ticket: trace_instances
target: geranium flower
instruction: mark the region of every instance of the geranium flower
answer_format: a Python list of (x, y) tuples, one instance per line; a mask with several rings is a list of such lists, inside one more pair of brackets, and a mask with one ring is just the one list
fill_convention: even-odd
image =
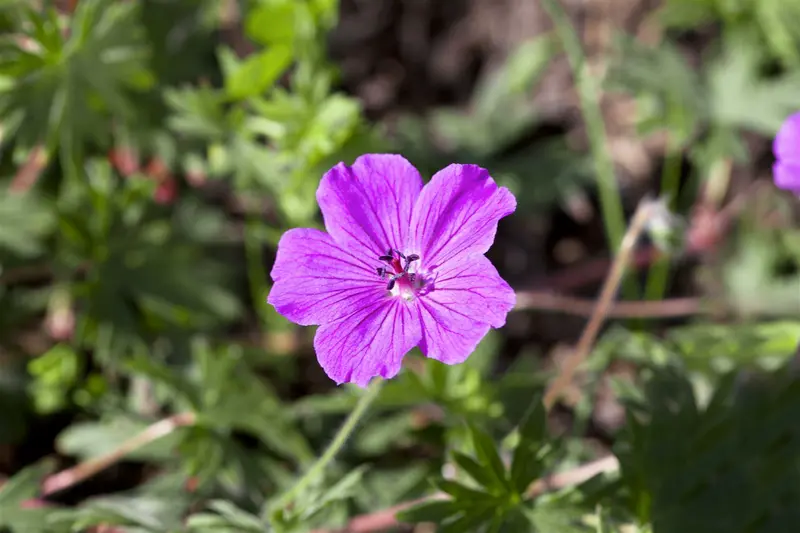
[(510, 191), (497, 185), (486, 170), (474, 165), (453, 164), (439, 171), (424, 188), (420, 173), (401, 155), (372, 154), (359, 157), (350, 168), (341, 162), (323, 176), (316, 195), (328, 233), (314, 229), (291, 229), (281, 237), (271, 277), (275, 281), (267, 300), (280, 314), (299, 325), (319, 325), (314, 342), (317, 357), (326, 374), (338, 384), (352, 382), (364, 388), (373, 377), (391, 378), (399, 372), (404, 355), (418, 345), (424, 355), (450, 365), (464, 362), (491, 328), (503, 327), (508, 312), (515, 306), (515, 294), (484, 255), (494, 241), (498, 220), (514, 212), (517, 202)]
[(773, 177), (777, 187), (791, 191), (800, 197), (800, 113), (795, 113), (788, 118), (781, 127), (774, 140), (773, 149), (776, 160), (773, 166)]

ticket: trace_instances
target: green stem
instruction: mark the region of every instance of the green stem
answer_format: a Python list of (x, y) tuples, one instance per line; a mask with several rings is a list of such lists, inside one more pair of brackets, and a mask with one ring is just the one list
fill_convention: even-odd
[(375, 379), (370, 385), (366, 391), (361, 397), (355, 407), (337, 433), (332, 441), (320, 457), (298, 481), (285, 493), (279, 499), (275, 505), (275, 509), (279, 511), (310, 486), (324, 471), (350, 437), (359, 422), (369, 407), (378, 396), (383, 384), (383, 379)]
[[(543, 6), (552, 20), (563, 46), (570, 64), (578, 91), (596, 176), (602, 215), (610, 250), (618, 250), (626, 229), (625, 217), (620, 193), (612, 161), (609, 155), (607, 138), (599, 103), (600, 95), (596, 80), (591, 73), (578, 36), (566, 13), (558, 0), (542, 0)], [(633, 278), (626, 278), (623, 287), (625, 295), (632, 299), (637, 297), (638, 289)]]
[[(680, 181), (681, 152), (669, 141), (662, 171), (661, 184), (661, 195), (667, 197), (670, 208), (675, 209)], [(670, 259), (666, 256), (662, 256), (652, 265), (648, 273), (645, 289), (645, 300), (659, 300), (663, 298), (666, 291), (670, 267)]]
[(264, 270), (261, 251), (261, 242), (259, 236), (260, 222), (257, 218), (249, 217), (246, 222), (244, 230), (244, 240), (248, 278), (253, 304), (262, 323), (262, 325), (267, 323), (268, 319), (268, 310), (266, 302), (266, 297), (269, 289)]
[(551, 18), (561, 41), (572, 69), (578, 91), (596, 173), (603, 218), (611, 249), (618, 250), (626, 227), (623, 209), (613, 164), (609, 156), (607, 139), (599, 103), (600, 96), (595, 79), (591, 74), (578, 36), (558, 0), (543, 0), (543, 6)]

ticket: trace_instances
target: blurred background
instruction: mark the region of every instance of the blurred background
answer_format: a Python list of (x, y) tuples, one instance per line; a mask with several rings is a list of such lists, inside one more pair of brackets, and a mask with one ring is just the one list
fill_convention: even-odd
[[(379, 531), (617, 531), (716, 532), (795, 531), (800, 507), (800, 391), (789, 363), (800, 338), (800, 201), (771, 185), (772, 138), (788, 114), (800, 110), (800, 1), (786, 0), (0, 0), (0, 532)], [(312, 329), (292, 326), (265, 303), (277, 240), (289, 227), (322, 227), (314, 195), (322, 173), (335, 164), (371, 152), (401, 152), (427, 177), (451, 162), (480, 164), (518, 197), (518, 212), (502, 221), (489, 257), (518, 294), (519, 306), (463, 366), (447, 367), (412, 353), (401, 376), (386, 384), (359, 429), (289, 510), (276, 514), (272, 505), (318, 457), (364, 392), (332, 384), (315, 361)], [(610, 456), (618, 465), (592, 483), (558, 482), (549, 495), (490, 503), (501, 525), (470, 514), (476, 496), (450, 487), (453, 500), (472, 504), (398, 519), (385, 510), (433, 493), (431, 481), (471, 471), (452, 452), (478, 453), (476, 465), (491, 464), (473, 431), (489, 439), (504, 462), (526, 442), (538, 450), (533, 478)], [(513, 433), (536, 398), (559, 372), (584, 328), (630, 215), (643, 197), (661, 197), (663, 209), (632, 253), (632, 268), (588, 358), (546, 420), (546, 433)], [(111, 454), (101, 469), (90, 461)]]

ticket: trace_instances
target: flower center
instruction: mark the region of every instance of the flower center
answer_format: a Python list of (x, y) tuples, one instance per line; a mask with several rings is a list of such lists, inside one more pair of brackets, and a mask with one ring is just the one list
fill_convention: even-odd
[(419, 256), (415, 254), (404, 255), (403, 253), (397, 250), (389, 249), (386, 254), (378, 257), (380, 261), (384, 262), (387, 266), (377, 267), (377, 272), (381, 279), (387, 280), (386, 288), (396, 296), (398, 295), (407, 300), (413, 299), (420, 284), (421, 279), (419, 279), (416, 273), (409, 270), (411, 266), (414, 262), (419, 260)]

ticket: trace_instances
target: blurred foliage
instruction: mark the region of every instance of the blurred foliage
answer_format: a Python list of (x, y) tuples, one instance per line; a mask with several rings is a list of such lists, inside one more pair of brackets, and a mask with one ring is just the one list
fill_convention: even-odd
[(754, 39), (753, 44), (756, 50), (761, 50), (782, 61), (785, 65), (793, 67), (800, 66), (800, 31), (796, 23), (800, 18), (800, 5), (790, 0), (776, 0), (765, 2), (753, 0), (668, 0), (657, 14), (658, 19), (669, 29), (685, 30), (697, 29), (720, 22), (725, 36), (751, 35)]
[[(566, 429), (560, 416), (548, 417), (539, 399), (553, 372), (542, 366), (530, 338), (492, 330), (465, 364), (450, 367), (410, 353), (408, 369), (382, 387), (366, 418), (335, 457), (287, 507), (278, 505), (303, 472), (309, 471), (363, 395), (357, 388), (321, 386), (307, 331), (294, 329), (266, 305), (269, 263), (280, 234), (293, 226), (322, 227), (313, 192), (328, 167), (370, 151), (401, 151), (428, 176), (453, 160), (481, 164), (520, 198), (519, 218), (542, 214), (591, 182), (591, 162), (568, 143), (558, 119), (530, 98), (562, 49), (554, 35), (544, 34), (520, 44), (504, 61), (483, 69), (468, 104), (403, 116), (393, 135), (365, 119), (359, 100), (341, 90), (338, 69), (327, 57), (326, 38), (339, 17), (337, 0), (79, 0), (75, 2), (0, 0), (0, 413), (0, 525), (0, 533), (70, 533), (81, 531), (140, 533), (298, 532), (342, 526), (353, 517), (425, 498), (400, 516), (408, 522), (435, 522), (442, 532), (778, 532), (796, 528), (800, 407), (795, 362), (800, 331), (800, 238), (792, 217), (796, 198), (755, 196), (714, 256), (695, 270), (699, 286), (726, 314), (650, 328), (617, 323), (605, 331), (583, 368)], [(634, 96), (641, 135), (668, 133), (677, 154), (687, 156), (697, 181), (717, 181), (720, 162), (749, 160), (748, 136), (771, 137), (789, 112), (800, 108), (798, 7), (792, 0), (668, 0), (656, 14), (669, 32), (656, 47), (618, 35), (605, 80), (605, 88)], [(598, 441), (618, 458), (621, 468), (582, 482), (542, 488), (533, 482), (598, 456)], [(46, 495), (56, 472), (76, 460), (86, 464), (130, 446), (121, 463), (61, 492)], [(598, 437), (593, 418), (605, 383), (624, 407), (624, 420)], [(681, 32), (720, 28), (697, 62), (689, 60)], [(619, 366), (635, 368), (632, 375), (614, 373)]]
[[(465, 109), (434, 109), (428, 117), (406, 116), (401, 122), (398, 134), (400, 146), (428, 175), (453, 161), (468, 161), (491, 169), (496, 180), (514, 192), (523, 208), (540, 209), (565, 198), (579, 189), (592, 179), (589, 160), (569, 148), (563, 136), (546, 135), (542, 113), (530, 100), (530, 92), (541, 78), (559, 50), (559, 46), (553, 35), (547, 34), (522, 43), (501, 66), (487, 72), (478, 80), (473, 97)], [(529, 142), (532, 136), (541, 137), (535, 142)]]
[(675, 44), (666, 41), (653, 48), (640, 44), (628, 36), (618, 36), (617, 49), (608, 79), (608, 88), (632, 93), (637, 99), (637, 116), (641, 133), (645, 135), (665, 131), (676, 145), (686, 150), (701, 175), (708, 175), (716, 162), (723, 159), (746, 160), (748, 152), (742, 136), (743, 132), (755, 132), (770, 136), (775, 134), (785, 118), (800, 106), (800, 94), (797, 90), (800, 79), (800, 69), (767, 76), (763, 74), (767, 65), (767, 58), (750, 37), (737, 34), (722, 40), (704, 59), (706, 63), (700, 72), (690, 66), (685, 55)]

